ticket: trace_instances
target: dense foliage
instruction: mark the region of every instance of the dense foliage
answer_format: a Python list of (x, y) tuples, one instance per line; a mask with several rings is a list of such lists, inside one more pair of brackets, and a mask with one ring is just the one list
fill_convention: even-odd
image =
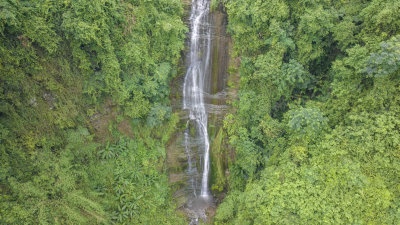
[(164, 172), (165, 145), (177, 122), (176, 116), (170, 112), (168, 97), (168, 83), (176, 73), (176, 67), (187, 29), (182, 22), (183, 6), (181, 0), (98, 0), (94, 1), (76, 0), (57, 1), (51, 0), (28, 1), (24, 0), (1, 0), (0, 8), (0, 224), (106, 224), (110, 223), (177, 224), (182, 222), (182, 218), (173, 213), (174, 209), (169, 196), (167, 178)]
[[(183, 8), (181, 0), (64, 0), (1, 0), (0, 5), (0, 224), (180, 224), (186, 222), (174, 211), (164, 167), (165, 151), (164, 147), (178, 120), (169, 107), (169, 82), (176, 74), (176, 66), (187, 29), (182, 22)], [(400, 1), (396, 0), (219, 0), (212, 0), (213, 9), (222, 1), (229, 15), (229, 30), (234, 40), (235, 55), (240, 59), (240, 88), (234, 111), (225, 118), (225, 134), (217, 137), (229, 136), (229, 144), (235, 148), (235, 162), (230, 170), (228, 195), (218, 209), (215, 222), (223, 224), (400, 224)]]
[(241, 60), (239, 98), (234, 104), (236, 111), (225, 118), (225, 126), (231, 144), (236, 150), (235, 164), (230, 169), (230, 192), (218, 209), (216, 224), (400, 224), (400, 219), (400, 54), (400, 0), (344, 0), (340, 1), (314, 0), (224, 0), (229, 19), (229, 30), (235, 42), (235, 53)]

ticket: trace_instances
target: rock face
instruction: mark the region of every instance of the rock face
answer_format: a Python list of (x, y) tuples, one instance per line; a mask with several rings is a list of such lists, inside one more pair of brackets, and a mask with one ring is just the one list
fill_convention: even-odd
[[(230, 40), (226, 33), (227, 18), (220, 8), (212, 12), (208, 9), (200, 7), (209, 7), (209, 0), (193, 0), (192, 11), (189, 21), (191, 28), (188, 38), (185, 65), (180, 74), (182, 75), (172, 82), (171, 100), (174, 111), (179, 113), (181, 119), (179, 129), (167, 148), (167, 165), (170, 183), (174, 191), (174, 196), (179, 209), (187, 214), (192, 224), (197, 224), (200, 220), (209, 221), (215, 210), (215, 202), (209, 188), (214, 187), (217, 180), (223, 181), (218, 183), (219, 187), (224, 186), (226, 163), (221, 153), (222, 139), (220, 130), (222, 126), (222, 121), (227, 109), (226, 102), (226, 88), (229, 59)], [(207, 159), (206, 150), (211, 151)], [(204, 170), (208, 163), (209, 172)], [(217, 142), (213, 139), (219, 134)], [(193, 9), (198, 11), (193, 14)], [(198, 20), (196, 25), (196, 15)]]
[(226, 185), (226, 179), (225, 172), (228, 166), (228, 156), (227, 147), (225, 144), (225, 136), (222, 129), (224, 117), (229, 110), (227, 104), (227, 100), (230, 98), (229, 93), (229, 88), (227, 84), (229, 76), (228, 71), (228, 67), (231, 63), (229, 52), (231, 48), (231, 38), (226, 34), (227, 20), (227, 16), (221, 7), (212, 12), (213, 36), (212, 47), (213, 51), (212, 60), (212, 73), (211, 71), (212, 80), (210, 93), (212, 97), (209, 101), (211, 103), (212, 109), (209, 114), (209, 134), (211, 142), (210, 146), (211, 150), (211, 162), (210, 187), (216, 202), (221, 198)]

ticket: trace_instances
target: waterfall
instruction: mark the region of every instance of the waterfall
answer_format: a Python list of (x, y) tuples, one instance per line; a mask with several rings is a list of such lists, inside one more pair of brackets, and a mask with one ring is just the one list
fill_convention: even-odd
[[(209, 87), (208, 83), (210, 75), (211, 39), (210, 12), (210, 4), (209, 0), (193, 0), (190, 19), (191, 24), (190, 45), (188, 60), (188, 67), (184, 82), (183, 93), (183, 109), (188, 111), (189, 115), (189, 121), (192, 121), (195, 125), (197, 132), (197, 138), (201, 141), (200, 146), (203, 150), (203, 169), (201, 179), (201, 183), (200, 196), (203, 198), (208, 198), (210, 197), (208, 185), (210, 166), (209, 154), (210, 148), (209, 137), (207, 128), (208, 116), (206, 110), (204, 99), (204, 95)], [(185, 148), (190, 150), (190, 138), (188, 134), (185, 134)], [(189, 152), (188, 151), (189, 176), (193, 167)], [(195, 182), (193, 176), (192, 176), (191, 180), (192, 186)], [(194, 195), (197, 196), (196, 189), (194, 187)]]
[[(167, 148), (167, 158), (170, 182), (173, 186), (175, 191), (173, 195), (176, 201), (179, 210), (183, 210), (189, 221), (189, 225), (195, 225), (208, 220), (208, 216), (214, 216), (217, 202), (210, 190), (212, 173), (211, 168), (211, 143), (222, 127), (223, 119), (227, 109), (226, 102), (227, 91), (226, 87), (227, 77), (227, 70), (229, 63), (229, 52), (230, 40), (226, 35), (227, 17), (219, 8), (211, 12), (210, 7), (210, 0), (192, 0), (190, 7), (190, 14), (188, 18), (190, 34), (188, 33), (185, 51), (185, 58), (186, 72), (183, 78), (179, 76), (173, 85), (182, 84), (181, 89), (176, 87), (173, 91), (182, 91), (182, 100), (174, 93), (172, 94), (178, 97), (170, 100), (180, 100), (171, 103), (180, 116), (179, 127), (187, 126), (184, 130), (179, 129)], [(220, 160), (217, 155), (216, 160)], [(226, 169), (220, 167), (217, 169)]]

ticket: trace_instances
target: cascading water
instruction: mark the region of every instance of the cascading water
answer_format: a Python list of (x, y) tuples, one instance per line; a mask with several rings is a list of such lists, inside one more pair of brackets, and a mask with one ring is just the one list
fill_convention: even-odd
[[(210, 71), (211, 43), (211, 34), (212, 30), (210, 24), (210, 0), (192, 0), (192, 4), (190, 20), (191, 24), (190, 47), (190, 51), (188, 57), (188, 67), (184, 82), (183, 93), (183, 109), (188, 111), (189, 117), (188, 126), (193, 126), (196, 130), (195, 138), (191, 137), (189, 128), (185, 131), (184, 138), (184, 143), (186, 152), (188, 159), (188, 167), (187, 172), (189, 179), (189, 185), (193, 191), (193, 197), (187, 204), (193, 219), (191, 223), (197, 223), (199, 218), (205, 219), (205, 210), (211, 202), (211, 196), (209, 192), (208, 184), (210, 167), (209, 153), (210, 149), (209, 137), (207, 128), (208, 117), (205, 105), (204, 94), (208, 92), (211, 70)], [(192, 160), (192, 154), (191, 150), (193, 145), (197, 147), (199, 152), (203, 155), (201, 162), (202, 166), (201, 184), (198, 188), (199, 178), (197, 168), (195, 164), (196, 160)]]
[[(198, 138), (204, 143), (202, 143), (204, 150), (203, 171), (202, 175), (200, 196), (204, 198), (210, 197), (208, 188), (209, 164), (209, 138), (207, 128), (207, 123), (208, 119), (204, 101), (205, 85), (210, 72), (209, 66), (210, 62), (211, 36), (211, 29), (209, 23), (209, 0), (193, 0), (192, 5), (191, 20), (191, 35), (190, 44), (189, 67), (186, 74), (183, 91), (183, 108), (189, 111), (189, 120), (194, 121), (197, 129), (198, 129)], [(190, 157), (188, 157), (189, 169), (191, 166), (191, 162)], [(190, 137), (185, 134), (185, 139)]]

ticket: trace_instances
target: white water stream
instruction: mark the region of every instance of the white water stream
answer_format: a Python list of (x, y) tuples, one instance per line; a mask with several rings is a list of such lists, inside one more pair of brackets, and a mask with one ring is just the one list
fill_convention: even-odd
[[(211, 52), (211, 34), (212, 30), (210, 24), (210, 0), (192, 0), (192, 4), (190, 20), (191, 29), (190, 38), (190, 48), (188, 58), (188, 67), (184, 82), (183, 93), (183, 109), (188, 111), (189, 119), (187, 122), (188, 126), (194, 126), (196, 133), (195, 138), (191, 137), (189, 128), (185, 131), (184, 138), (184, 143), (186, 152), (188, 159), (188, 167), (187, 172), (189, 179), (189, 184), (192, 191), (193, 197), (187, 204), (188, 210), (192, 215), (192, 220), (191, 224), (196, 224), (200, 218), (205, 219), (205, 211), (212, 201), (208, 186), (209, 181), (210, 161), (209, 153), (210, 149), (209, 137), (207, 128), (208, 118), (205, 101), (205, 95), (209, 90), (209, 83), (211, 72), (210, 68)], [(201, 184), (199, 178), (196, 164), (196, 160), (192, 160), (192, 154), (191, 150), (193, 145), (198, 146), (198, 152), (203, 156), (199, 163), (202, 165)]]
[[(207, 199), (210, 196), (208, 187), (209, 169), (210, 171), (209, 152), (210, 148), (209, 137), (207, 127), (208, 118), (204, 101), (204, 97), (203, 93), (206, 92), (205, 88), (207, 79), (211, 73), (209, 68), (211, 52), (211, 27), (207, 26), (209, 23), (209, 0), (193, 0), (190, 20), (191, 24), (190, 52), (189, 59), (189, 66), (185, 78), (183, 92), (183, 108), (189, 112), (189, 120), (193, 121), (196, 125), (198, 138), (203, 141), (204, 154), (203, 167), (200, 196)], [(191, 162), (190, 157), (188, 157), (189, 170), (191, 166)], [(185, 139), (190, 138), (186, 134)], [(189, 142), (189, 140), (185, 140), (185, 144)]]

